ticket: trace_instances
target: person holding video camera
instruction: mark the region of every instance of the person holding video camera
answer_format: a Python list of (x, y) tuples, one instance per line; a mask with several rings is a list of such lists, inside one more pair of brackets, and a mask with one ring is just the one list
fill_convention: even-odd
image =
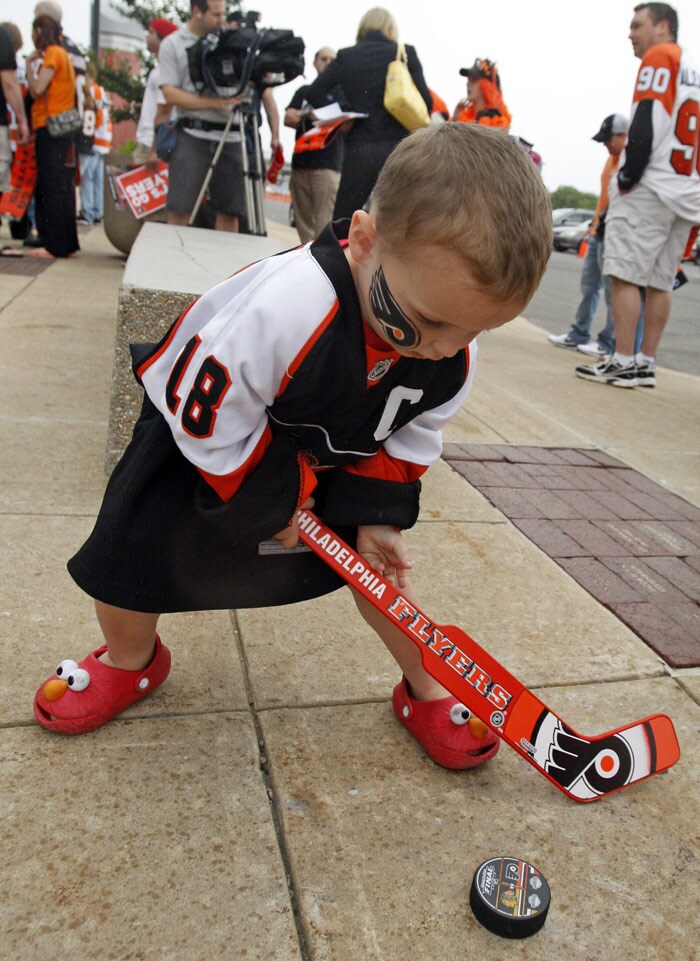
[[(191, 0), (191, 18), (185, 25), (164, 39), (159, 50), (160, 86), (167, 103), (176, 107), (178, 120), (177, 143), (169, 161), (169, 185), (167, 205), (167, 222), (171, 224), (183, 226), (187, 225), (232, 110), (239, 104), (240, 97), (220, 97), (212, 92), (199, 93), (190, 75), (187, 50), (201, 38), (224, 27), (226, 12), (226, 0)], [(245, 198), (239, 125), (235, 122), (225, 134), (225, 143), (209, 184), (208, 202), (215, 215), (215, 229), (238, 232), (238, 217), (245, 213)]]

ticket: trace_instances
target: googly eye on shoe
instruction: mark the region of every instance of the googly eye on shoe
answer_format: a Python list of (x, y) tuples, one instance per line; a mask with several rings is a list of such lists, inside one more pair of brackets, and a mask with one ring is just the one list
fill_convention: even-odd
[(78, 663), (71, 659), (63, 659), (56, 669), (56, 676), (64, 680), (67, 680), (68, 676), (78, 669)]
[(467, 724), (472, 715), (468, 708), (464, 705), (460, 703), (455, 703), (450, 710), (450, 719), (454, 724), (459, 726)]
[(74, 691), (82, 691), (86, 689), (90, 682), (90, 676), (87, 670), (78, 667), (65, 678), (70, 689)]

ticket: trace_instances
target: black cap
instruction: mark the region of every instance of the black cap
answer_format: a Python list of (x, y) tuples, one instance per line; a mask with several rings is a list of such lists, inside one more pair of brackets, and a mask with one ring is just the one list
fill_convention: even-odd
[(620, 114), (614, 114), (606, 117), (603, 122), (599, 131), (591, 138), (597, 142), (604, 143), (611, 139), (612, 135), (627, 133), (629, 128), (629, 123), (626, 117)]
[(500, 80), (497, 68), (495, 63), (487, 59), (479, 59), (477, 58), (471, 67), (460, 68), (459, 74), (463, 76), (478, 79), (482, 78), (495, 83), (500, 91)]

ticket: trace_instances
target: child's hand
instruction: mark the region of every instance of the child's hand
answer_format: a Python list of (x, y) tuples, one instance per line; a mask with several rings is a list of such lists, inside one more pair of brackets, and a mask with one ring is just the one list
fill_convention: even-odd
[[(297, 546), (299, 540), (297, 518), (298, 512), (297, 510), (286, 528), (274, 536), (274, 539), (278, 540), (285, 549), (291, 549)], [(313, 498), (309, 497), (300, 507), (299, 510), (308, 509), (312, 509), (315, 503)]]
[(357, 548), (362, 557), (368, 561), (378, 572), (391, 581), (400, 589), (405, 589), (410, 586), (407, 574), (408, 570), (413, 566), (408, 554), (408, 549), (400, 530), (395, 527), (386, 525), (358, 526), (357, 541)]

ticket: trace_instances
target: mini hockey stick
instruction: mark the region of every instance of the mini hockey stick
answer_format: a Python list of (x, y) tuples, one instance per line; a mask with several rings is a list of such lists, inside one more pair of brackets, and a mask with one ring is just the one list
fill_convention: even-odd
[(420, 648), (424, 669), (558, 788), (574, 800), (584, 802), (592, 801), (671, 767), (679, 759), (680, 751), (672, 721), (666, 715), (656, 714), (601, 735), (586, 738), (567, 725), (468, 635), (458, 627), (438, 625), (401, 595), (396, 587), (374, 570), (311, 511), (303, 510), (297, 515), (300, 540), (366, 598)]

